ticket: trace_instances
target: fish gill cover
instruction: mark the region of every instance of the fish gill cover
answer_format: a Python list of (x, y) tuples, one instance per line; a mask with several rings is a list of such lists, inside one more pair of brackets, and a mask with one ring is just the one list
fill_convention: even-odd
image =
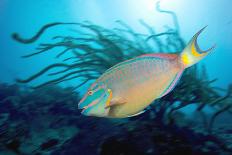
[[(171, 93), (152, 104), (147, 113), (131, 118), (120, 120), (112, 120), (103, 118), (85, 117), (81, 116), (76, 105), (80, 99), (79, 94), (77, 90), (83, 85), (94, 80), (106, 70), (117, 63), (145, 53), (156, 52), (180, 52), (185, 46), (185, 42), (180, 34), (178, 22), (176, 14), (172, 11), (162, 10), (157, 3), (157, 11), (171, 16), (176, 27), (172, 28), (167, 26), (165, 32), (157, 33), (154, 28), (141, 20), (140, 23), (148, 30), (148, 34), (141, 34), (136, 32), (128, 25), (122, 21), (116, 21), (120, 25), (116, 28), (110, 29), (89, 22), (77, 23), (66, 23), (60, 22), (50, 23), (42, 27), (34, 37), (27, 39), (16, 33), (12, 35), (13, 39), (24, 44), (31, 44), (39, 40), (40, 36), (56, 26), (73, 25), (79, 26), (82, 30), (77, 31), (76, 36), (55, 36), (51, 38), (52, 43), (42, 43), (35, 49), (38, 51), (22, 57), (29, 58), (47, 52), (53, 55), (52, 49), (61, 47), (65, 48), (54, 56), (61, 62), (52, 64), (34, 74), (27, 78), (18, 79), (17, 82), (27, 84), (45, 75), (51, 78), (47, 81), (37, 85), (31, 86), (36, 89), (31, 89), (27, 86), (15, 84), (14, 85), (4, 84), (0, 84), (0, 103), (1, 107), (0, 149), (2, 154), (12, 153), (19, 154), (49, 154), (56, 155), (77, 154), (90, 155), (99, 154), (104, 155), (123, 154), (127, 155), (158, 154), (219, 154), (232, 152), (232, 142), (230, 137), (232, 129), (224, 127), (214, 127), (215, 119), (222, 113), (232, 113), (232, 86), (228, 85), (228, 89), (224, 89), (216, 87), (212, 84), (218, 79), (209, 79), (205, 67), (196, 66), (184, 72), (182, 79), (177, 86)], [(198, 120), (186, 118), (184, 113), (179, 110), (192, 104), (196, 106), (196, 115), (201, 118)], [(79, 83), (76, 86), (65, 88), (55, 85), (63, 82), (78, 79)], [(214, 113), (209, 116), (205, 110), (208, 106), (214, 109)]]

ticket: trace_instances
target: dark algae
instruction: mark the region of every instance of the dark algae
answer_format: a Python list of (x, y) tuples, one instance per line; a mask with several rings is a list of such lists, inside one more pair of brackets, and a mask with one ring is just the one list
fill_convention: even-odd
[(40, 147), (41, 150), (47, 150), (57, 145), (59, 142), (57, 139), (49, 139), (48, 141), (41, 144)]

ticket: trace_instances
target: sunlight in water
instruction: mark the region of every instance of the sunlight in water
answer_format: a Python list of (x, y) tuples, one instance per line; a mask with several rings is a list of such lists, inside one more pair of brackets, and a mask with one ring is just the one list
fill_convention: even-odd
[[(113, 18), (118, 15), (117, 19), (120, 19), (120, 17), (125, 16), (131, 16), (128, 18), (133, 18), (135, 19), (147, 17), (150, 18), (151, 16), (154, 17), (153, 13), (154, 13), (156, 2), (161, 1), (159, 0), (112, 0), (110, 1), (106, 0), (102, 0), (82, 1), (81, 0), (77, 1), (73, 0), (70, 4), (71, 9), (73, 10), (73, 14), (78, 15), (78, 18), (81, 19), (82, 15), (85, 15), (85, 17), (95, 20), (97, 18), (103, 18), (109, 15), (109, 12), (111, 12), (111, 18)], [(77, 8), (81, 5), (82, 7)]]
[(155, 3), (160, 0), (137, 0), (135, 4), (139, 7), (145, 11), (150, 11), (148, 12), (153, 11), (154, 11)]

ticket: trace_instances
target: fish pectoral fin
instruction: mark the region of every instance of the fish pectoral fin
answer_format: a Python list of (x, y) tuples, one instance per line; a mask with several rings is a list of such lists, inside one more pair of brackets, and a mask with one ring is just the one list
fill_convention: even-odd
[(126, 102), (127, 101), (123, 98), (118, 98), (111, 100), (108, 104), (107, 103), (105, 108), (108, 108), (112, 106), (125, 104)]

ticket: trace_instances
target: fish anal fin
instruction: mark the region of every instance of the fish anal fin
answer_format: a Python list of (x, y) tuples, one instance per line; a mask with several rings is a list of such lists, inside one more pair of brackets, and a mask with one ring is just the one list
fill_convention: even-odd
[(107, 104), (105, 108), (108, 108), (112, 106), (125, 104), (126, 102), (127, 101), (123, 98), (114, 98), (116, 99), (112, 99), (109, 103), (110, 104)]
[(144, 113), (146, 110), (142, 110), (144, 111), (141, 111), (135, 114), (134, 114), (126, 117), (132, 117), (137, 116)]

